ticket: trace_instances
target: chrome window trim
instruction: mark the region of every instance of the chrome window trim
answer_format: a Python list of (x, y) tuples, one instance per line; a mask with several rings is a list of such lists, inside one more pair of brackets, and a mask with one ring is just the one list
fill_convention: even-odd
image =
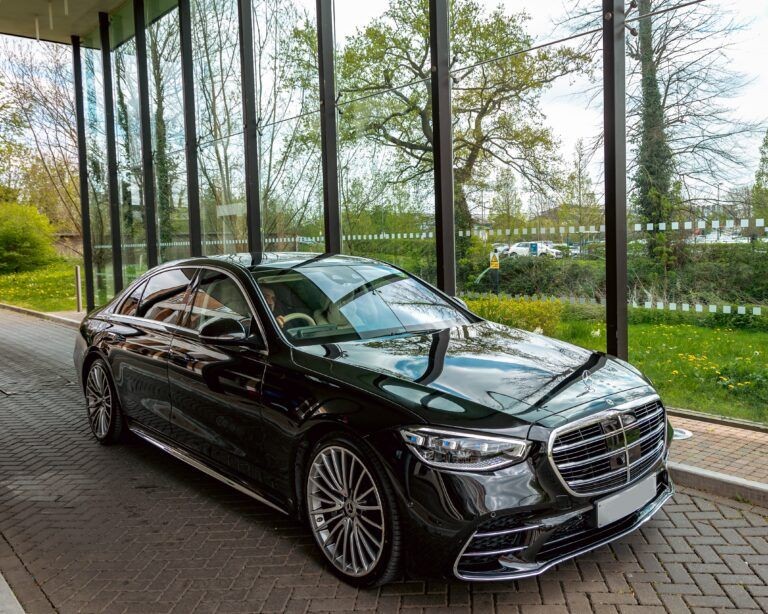
[[(638, 476), (632, 481), (631, 474), (632, 466), (639, 463), (630, 463), (628, 457), (626, 466), (609, 474), (603, 475), (598, 479), (603, 479), (608, 476), (614, 474), (618, 475), (622, 472), (626, 472), (627, 480), (619, 486), (614, 486), (600, 490), (587, 493), (578, 493), (572, 489), (562, 475), (554, 458), (554, 444), (556, 439), (560, 434), (598, 423), (611, 418), (619, 418), (622, 428), (616, 431), (615, 435), (622, 435), (624, 439), (624, 451), (628, 453), (629, 447), (626, 440), (626, 429), (620, 417), (632, 409), (655, 402), (662, 402), (658, 394), (652, 394), (625, 402), (612, 408), (563, 425), (552, 430), (550, 434), (547, 446), (547, 456), (555, 474), (567, 493), (575, 497), (581, 498), (592, 497), (620, 490), (627, 487), (645, 475)], [(666, 413), (662, 408), (664, 419), (663, 425), (667, 423)], [(666, 437), (662, 441), (662, 446), (666, 448)], [(591, 440), (586, 440), (578, 443), (583, 445)], [(605, 437), (595, 438), (595, 441), (605, 439)], [(638, 460), (647, 460), (647, 455)], [(559, 450), (568, 449), (563, 446)], [(636, 423), (627, 426), (634, 427)], [(664, 453), (662, 448), (662, 458)]]
[[(256, 322), (263, 348), (254, 348), (255, 351), (264, 355), (270, 354), (267, 340), (261, 320), (250, 296), (243, 284), (229, 270), (215, 265), (190, 263), (165, 267), (153, 273), (149, 271), (135, 280), (125, 291), (126, 292), (136, 284), (170, 270), (194, 269), (195, 274), (190, 281), (190, 285), (200, 273), (201, 269), (208, 269), (223, 273), (233, 280), (247, 301), (251, 314), (252, 320)], [(199, 338), (199, 331), (176, 324), (167, 323), (142, 317), (111, 313), (108, 317), (119, 321), (126, 320), (130, 323), (153, 324), (189, 334)], [(120, 306), (127, 297), (127, 295), (120, 302)]]

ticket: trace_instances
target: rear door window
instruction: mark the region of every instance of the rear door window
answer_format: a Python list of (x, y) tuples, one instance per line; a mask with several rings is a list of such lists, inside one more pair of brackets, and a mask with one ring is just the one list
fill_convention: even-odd
[(119, 315), (136, 316), (141, 298), (147, 284), (146, 280), (136, 285), (125, 298), (120, 306), (118, 313)]
[(137, 316), (152, 320), (174, 325), (178, 324), (180, 314), (184, 311), (186, 294), (190, 282), (196, 270), (189, 268), (184, 269), (172, 269), (161, 272), (149, 278), (146, 285), (137, 314)]

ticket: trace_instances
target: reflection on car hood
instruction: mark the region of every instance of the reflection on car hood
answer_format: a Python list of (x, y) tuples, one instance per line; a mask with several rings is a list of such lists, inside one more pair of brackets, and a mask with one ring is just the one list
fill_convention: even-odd
[(613, 358), (539, 335), (488, 322), (482, 322), (437, 332), (364, 341), (354, 341), (299, 348), (297, 354), (306, 353), (323, 358), (328, 374), (363, 388), (375, 387), (377, 392), (404, 404), (432, 421), (435, 412), (481, 416), (477, 413), (503, 413), (531, 423), (597, 399), (647, 385), (646, 379)]

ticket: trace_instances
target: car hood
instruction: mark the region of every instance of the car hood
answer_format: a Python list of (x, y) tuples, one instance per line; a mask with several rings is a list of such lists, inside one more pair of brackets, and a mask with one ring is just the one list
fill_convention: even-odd
[(295, 357), (300, 363), (302, 354), (311, 364), (306, 365), (337, 379), (386, 397), (407, 407), (430, 422), (469, 426), (468, 420), (480, 420), (485, 423), (493, 416), (515, 417), (515, 423), (551, 422), (552, 417), (582, 405), (596, 406), (595, 401), (641, 387), (648, 388), (648, 382), (634, 369), (612, 357), (539, 335), (488, 322), (482, 322), (437, 332), (363, 341), (354, 341), (298, 348)]

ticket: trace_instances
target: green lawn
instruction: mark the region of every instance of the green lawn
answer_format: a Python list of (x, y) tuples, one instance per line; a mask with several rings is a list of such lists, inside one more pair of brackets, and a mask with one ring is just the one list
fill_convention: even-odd
[[(669, 406), (768, 423), (768, 333), (758, 331), (709, 328), (687, 324), (632, 324), (629, 329), (630, 361), (648, 376), (659, 391), (665, 403)], [(583, 321), (561, 323), (557, 336), (572, 343), (594, 349), (605, 350), (605, 326)], [(594, 336), (595, 330), (600, 330), (600, 336)]]
[[(59, 260), (43, 268), (34, 271), (19, 273), (0, 275), (0, 302), (47, 312), (54, 311), (74, 311), (76, 307), (76, 301), (74, 267), (77, 262), (68, 260)], [(83, 280), (83, 298), (85, 290)]]

